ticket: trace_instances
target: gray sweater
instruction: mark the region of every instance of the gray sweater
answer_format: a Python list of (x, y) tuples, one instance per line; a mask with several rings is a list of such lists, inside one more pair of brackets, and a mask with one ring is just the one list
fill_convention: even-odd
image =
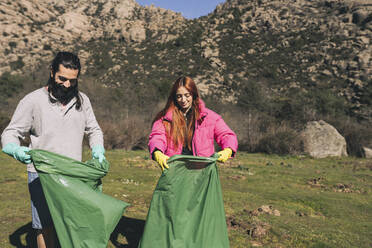
[[(26, 134), (30, 134), (31, 142), (30, 149), (42, 149), (63, 155), (81, 161), (82, 157), (82, 144), (85, 133), (89, 139), (90, 148), (96, 145), (103, 145), (103, 134), (96, 120), (89, 98), (84, 94), (80, 92), (82, 99), (82, 106), (81, 110), (76, 110), (75, 105), (75, 100), (71, 100), (70, 103), (65, 106), (59, 103), (50, 103), (47, 89), (43, 87), (28, 94), (20, 101), (9, 124), (4, 130), (1, 136), (2, 147), (9, 143), (13, 143), (20, 144), (20, 139), (24, 139)], [(28, 164), (26, 170), (35, 172), (34, 164)]]

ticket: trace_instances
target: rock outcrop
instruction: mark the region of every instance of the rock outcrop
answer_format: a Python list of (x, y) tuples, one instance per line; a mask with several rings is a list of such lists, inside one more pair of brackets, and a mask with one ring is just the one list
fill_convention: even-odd
[(341, 136), (337, 130), (333, 126), (321, 120), (317, 121), (308, 122), (304, 130), (301, 134), (303, 140), (304, 146), (304, 152), (315, 158), (322, 158), (330, 156), (337, 156), (335, 157), (347, 156), (346, 145), (345, 138)]
[(363, 149), (364, 157), (367, 158), (371, 159), (372, 157), (372, 149), (365, 147), (363, 147)]
[[(104, 39), (111, 40), (125, 40), (129, 44), (141, 42), (146, 39), (146, 32), (151, 31), (154, 40), (161, 40), (161, 36), (170, 33), (179, 33), (187, 21), (180, 14), (153, 6), (143, 7), (133, 0), (118, 0), (70, 1), (66, 0), (56, 1), (48, 1), (23, 0), (19, 1), (0, 1), (0, 74), (11, 69), (13, 73), (18, 73), (35, 68), (38, 63), (42, 62), (47, 58), (51, 59), (51, 51), (60, 50), (73, 50), (77, 43), (81, 44), (88, 41)], [(17, 66), (8, 66), (12, 63), (19, 60), (23, 61)]]
[[(93, 70), (98, 57), (103, 57), (100, 51), (104, 50), (108, 60), (101, 59), (107, 72), (115, 66), (134, 68), (133, 72), (123, 74), (115, 73), (108, 75), (104, 72), (94, 77), (111, 87), (120, 87), (124, 81), (146, 81), (154, 72), (153, 66), (156, 66), (157, 81), (163, 81), (167, 71), (172, 78), (181, 74), (191, 75), (198, 80), (202, 94), (218, 96), (222, 101), (236, 103), (241, 95), (239, 91), (250, 80), (257, 80), (260, 85), (264, 85), (266, 94), (277, 95), (295, 88), (306, 91), (309, 86), (315, 87), (327, 85), (336, 95), (345, 97), (352, 105), (353, 111), (363, 119), (371, 119), (372, 112), (368, 101), (372, 78), (372, 5), (370, 0), (297, 0), (256, 0), (252, 1), (228, 0), (219, 6), (209, 15), (193, 20), (187, 20), (178, 13), (153, 6), (142, 7), (134, 0), (95, 0), (69, 1), (25, 0), (15, 1), (5, 0), (0, 3), (0, 74), (10, 70), (14, 75), (33, 70), (40, 64), (51, 60), (55, 50), (70, 50), (86, 55), (82, 62)], [(146, 59), (150, 53), (157, 55), (152, 60)]]

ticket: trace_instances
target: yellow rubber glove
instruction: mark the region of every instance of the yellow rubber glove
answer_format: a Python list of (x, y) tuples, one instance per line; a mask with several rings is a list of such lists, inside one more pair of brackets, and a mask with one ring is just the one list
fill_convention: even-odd
[(232, 154), (232, 150), (229, 148), (225, 148), (225, 149), (219, 152), (218, 151), (219, 157), (217, 161), (223, 162), (223, 163), (227, 161), (231, 156)]
[(161, 152), (162, 151), (157, 150), (159, 151), (155, 151), (154, 154), (155, 161), (158, 163), (163, 172), (166, 167), (168, 170), (169, 166), (167, 164), (167, 160), (170, 158)]

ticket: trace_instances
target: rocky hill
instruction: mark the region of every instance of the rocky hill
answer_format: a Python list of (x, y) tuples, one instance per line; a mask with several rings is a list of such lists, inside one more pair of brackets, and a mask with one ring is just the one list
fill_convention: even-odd
[[(243, 80), (247, 77), (264, 77), (269, 78), (269, 88), (277, 92), (286, 91), (290, 88), (306, 88), (311, 85), (318, 86), (325, 84), (335, 89), (335, 94), (343, 95), (350, 101), (359, 106), (366, 100), (366, 90), (369, 97), (372, 78), (372, 48), (371, 44), (372, 34), (372, 2), (367, 0), (363, 1), (308, 1), (304, 0), (294, 1), (265, 1), (238, 1), (228, 1), (216, 9), (214, 13), (201, 21), (206, 26), (203, 39), (204, 54), (210, 61), (213, 67), (217, 68), (228, 78), (230, 82)], [(226, 63), (229, 57), (234, 57), (234, 63)], [(368, 111), (364, 115), (370, 116), (372, 112)]]
[[(282, 0), (276, 1), (260, 0), (254, 1), (230, 0), (218, 6), (214, 12), (207, 16), (194, 20), (187, 20), (177, 13), (152, 6), (143, 8), (133, 0), (59, 1), (8, 0), (0, 2), (0, 74), (10, 70), (14, 73), (35, 69), (39, 63), (50, 61), (56, 50), (76, 50), (83, 59), (83, 63), (91, 66), (93, 70), (101, 50), (92, 48), (106, 47), (108, 43), (112, 43), (106, 52), (111, 63), (105, 64), (101, 80), (106, 84), (114, 83), (119, 84), (133, 78), (129, 76), (116, 77), (114, 73), (127, 64), (138, 68), (128, 73), (136, 75), (137, 81), (152, 75), (154, 71), (169, 71), (173, 74), (174, 70), (195, 76), (204, 94), (212, 93), (224, 86), (233, 90), (225, 94), (225, 99), (235, 103), (240, 93), (234, 87), (248, 78), (268, 77), (270, 90), (282, 91), (295, 87), (301, 87), (305, 84), (316, 84), (321, 82), (342, 84), (337, 93), (344, 95), (358, 106), (361, 93), (371, 80), (372, 3), (368, 0), (344, 1), (337, 0), (327, 1), (322, 0), (314, 1), (301, 0), (297, 1)], [(147, 52), (156, 54), (159, 66), (141, 58)], [(139, 64), (126, 58), (134, 47), (133, 53), (139, 56)], [(175, 58), (169, 58), (168, 53), (175, 53)], [(168, 64), (180, 64), (181, 60), (183, 65), (173, 66)]]
[[(150, 38), (159, 42), (165, 42), (173, 38), (172, 33), (178, 33), (185, 26), (187, 21), (180, 15), (171, 11), (155, 7), (142, 7), (133, 0), (67, 1), (50, 1), (44, 0), (38, 1), (28, 0), (12, 1), (0, 1), (0, 37), (1, 44), (0, 51), (1, 55), (0, 68), (0, 73), (11, 70), (17, 70), (34, 69), (36, 64), (52, 58), (55, 51), (61, 49), (74, 49), (76, 44), (83, 45), (87, 42), (103, 39), (112, 39), (129, 43), (138, 43)], [(83, 59), (88, 59), (92, 54), (81, 51)], [(151, 37), (148, 37), (148, 30), (151, 30)], [(164, 32), (170, 35), (157, 35)]]
[(153, 6), (143, 7), (133, 0), (84, 0), (80, 1), (64, 0), (21, 0), (17, 1), (5, 0), (0, 2), (0, 75), (0, 89), (10, 89), (4, 84), (17, 75), (32, 75), (33, 82), (46, 82), (47, 67), (57, 50), (70, 50), (78, 53), (83, 63), (82, 85), (102, 109), (101, 117), (111, 118), (120, 111), (119, 119), (125, 117), (131, 109), (139, 109), (151, 117), (157, 111), (159, 102), (164, 101), (170, 85), (178, 75), (190, 75), (196, 80), (204, 98), (213, 102), (234, 104), (243, 111), (248, 109), (261, 112), (280, 120), (284, 119), (305, 121), (326, 116), (342, 115), (372, 122), (372, 0), (227, 0), (208, 15), (194, 20), (185, 19), (178, 13)]

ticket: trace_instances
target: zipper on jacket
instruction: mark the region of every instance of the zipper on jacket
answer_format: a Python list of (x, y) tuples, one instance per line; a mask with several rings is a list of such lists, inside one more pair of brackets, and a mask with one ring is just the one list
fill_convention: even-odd
[[(192, 142), (193, 152), (195, 156), (198, 156), (198, 153), (197, 155), (194, 139), (196, 130), (198, 129), (200, 125), (199, 124), (199, 120), (194, 121), (196, 122), (195, 128), (193, 134)], [(206, 115), (200, 118), (200, 122), (201, 120), (200, 124), (205, 120), (203, 119), (207, 116)]]
[(195, 133), (198, 128), (198, 120), (196, 120), (195, 123), (196, 123), (195, 128), (193, 133), (192, 142), (192, 146), (194, 155), (197, 156), (197, 152), (196, 152), (194, 139), (195, 137)]

